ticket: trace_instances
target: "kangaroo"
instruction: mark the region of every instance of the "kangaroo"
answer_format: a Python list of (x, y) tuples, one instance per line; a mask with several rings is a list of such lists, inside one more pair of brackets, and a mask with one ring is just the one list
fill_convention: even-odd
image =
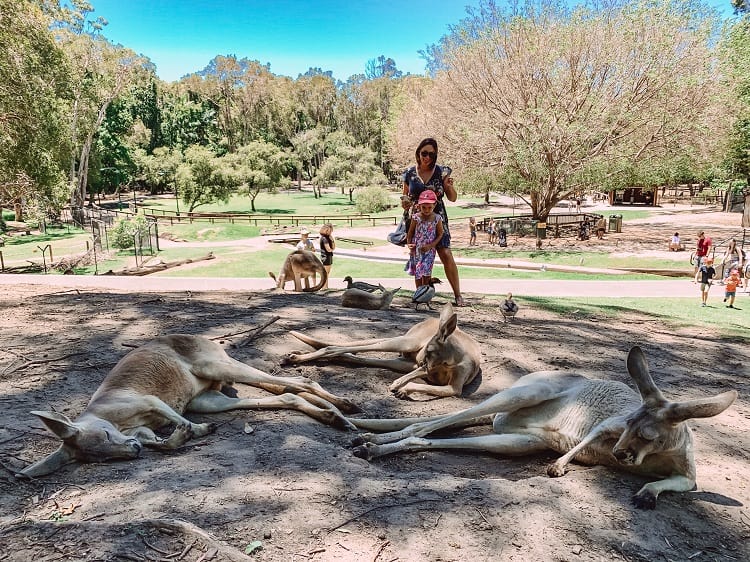
[[(480, 372), (481, 350), (477, 341), (457, 327), (457, 314), (449, 303), (442, 308), (440, 318), (430, 318), (418, 323), (403, 335), (391, 338), (357, 341), (344, 344), (334, 344), (326, 343), (294, 331), (289, 333), (319, 351), (301, 354), (291, 354), (285, 358), (285, 363), (296, 364), (326, 358), (341, 358), (346, 362), (359, 365), (384, 367), (399, 372), (408, 373), (393, 382), (388, 389), (400, 398), (406, 398), (413, 393), (420, 392), (433, 396), (444, 397), (461, 395), (464, 386), (472, 382)], [(400, 359), (382, 359), (361, 357), (354, 354), (368, 351), (391, 351), (400, 353)], [(419, 379), (424, 382), (413, 382)]]
[(385, 310), (389, 309), (394, 295), (401, 289), (399, 288), (389, 291), (380, 285), (381, 294), (376, 295), (368, 291), (356, 288), (346, 289), (342, 296), (342, 304), (344, 307), (365, 309), (368, 310)]
[[(286, 282), (290, 280), (294, 281), (295, 292), (315, 292), (324, 287), (327, 281), (327, 273), (324, 266), (315, 253), (305, 250), (295, 250), (288, 255), (283, 264), (277, 280), (277, 277), (270, 271), (269, 276), (275, 281), (278, 289), (284, 289)], [(310, 288), (309, 278), (319, 274), (322, 280), (316, 285)], [(305, 288), (302, 288), (302, 280), (304, 277)]]
[[(350, 420), (361, 429), (389, 432), (380, 434), (364, 434), (355, 443), (355, 455), (367, 459), (398, 452), (434, 449), (461, 449), (516, 456), (552, 450), (563, 455), (546, 470), (549, 476), (558, 477), (564, 474), (569, 463), (574, 459), (584, 464), (611, 466), (638, 474), (663, 478), (644, 485), (633, 497), (633, 503), (640, 508), (654, 509), (660, 493), (667, 491), (690, 491), (695, 485), (696, 473), (691, 432), (685, 420), (692, 418), (713, 417), (728, 408), (737, 397), (737, 391), (729, 391), (712, 397), (680, 402), (668, 402), (652, 380), (643, 351), (637, 346), (631, 349), (627, 358), (627, 368), (641, 396), (623, 383), (588, 378), (573, 372), (549, 371), (535, 372), (522, 377), (511, 387), (468, 409), (447, 415), (428, 418), (380, 420)], [(494, 414), (492, 435), (437, 439), (424, 437), (434, 432), (453, 427), (463, 427), (483, 416)]]
[[(323, 423), (346, 429), (355, 428), (339, 411), (351, 412), (358, 409), (349, 401), (329, 393), (316, 383), (304, 377), (282, 377), (271, 375), (229, 357), (219, 344), (204, 337), (191, 335), (169, 335), (156, 338), (125, 355), (105, 378), (75, 422), (60, 413), (36, 411), (30, 412), (42, 420), (47, 427), (63, 441), (60, 447), (45, 458), (21, 470), (19, 477), (36, 477), (49, 474), (72, 462), (98, 462), (113, 459), (132, 459), (138, 457), (144, 446), (163, 451), (176, 449), (193, 437), (201, 437), (213, 432), (217, 426), (212, 423), (194, 424), (182, 416), (183, 412), (215, 413), (238, 409), (291, 409), (300, 411)], [(221, 387), (235, 382), (247, 384), (279, 395), (265, 398), (235, 398), (220, 392)], [(175, 430), (165, 439), (157, 437), (153, 430), (169, 424), (176, 424)]]

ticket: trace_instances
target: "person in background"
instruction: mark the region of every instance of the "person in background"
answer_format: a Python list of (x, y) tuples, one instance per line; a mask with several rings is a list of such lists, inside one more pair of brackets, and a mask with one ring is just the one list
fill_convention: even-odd
[(450, 168), (437, 165), (438, 149), (437, 141), (432, 138), (425, 138), (420, 142), (415, 151), (416, 165), (406, 169), (402, 175), (403, 185), (403, 193), (411, 198), (412, 202), (417, 202), (423, 191), (433, 191), (437, 200), (434, 212), (441, 217), (443, 234), (437, 245), (436, 251), (443, 265), (446, 276), (453, 290), (456, 306), (466, 306), (460, 290), (460, 280), (457, 266), (450, 248), (451, 239), (444, 198), (452, 202), (456, 201), (457, 195)]
[(713, 259), (707, 257), (698, 269), (695, 279), (696, 282), (700, 282), (701, 298), (701, 306), (706, 308), (708, 295), (712, 282), (712, 280), (715, 275), (715, 270), (713, 267)]
[(695, 255), (695, 273), (697, 274), (698, 271), (703, 262), (707, 259), (713, 241), (708, 237), (706, 237), (704, 231), (699, 231)]
[(735, 308), (734, 305), (737, 287), (740, 285), (741, 281), (738, 268), (736, 267), (732, 267), (730, 273), (725, 280), (725, 295), (724, 302), (730, 301), (726, 308)]
[(477, 230), (476, 221), (475, 217), (470, 217), (469, 222), (470, 238), (469, 245), (471, 246), (477, 244)]
[(603, 216), (597, 221), (596, 226), (596, 235), (599, 240), (603, 239), (606, 229), (606, 220)]
[(296, 250), (316, 251), (312, 242), (309, 238), (309, 230), (303, 226), (300, 230), (300, 240), (296, 246)]
[[(327, 273), (327, 277), (330, 277), (333, 260), (333, 256), (336, 245), (332, 232), (333, 232), (333, 225), (329, 223), (322, 225), (319, 232), (320, 236), (319, 244), (321, 260)], [(328, 289), (328, 279), (327, 279), (322, 289)]]
[(722, 263), (724, 267), (723, 279), (726, 280), (729, 276), (732, 269), (736, 268), (741, 272), (743, 268), (743, 254), (740, 248), (737, 247), (736, 240), (732, 237), (722, 259)]
[(684, 246), (681, 244), (679, 233), (675, 232), (670, 241), (669, 246), (669, 251), (680, 251), (684, 250)]

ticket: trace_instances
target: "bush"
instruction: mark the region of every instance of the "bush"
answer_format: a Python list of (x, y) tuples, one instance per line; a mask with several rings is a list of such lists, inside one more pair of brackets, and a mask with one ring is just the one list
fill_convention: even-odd
[(110, 242), (113, 247), (120, 249), (126, 249), (134, 247), (135, 237), (139, 231), (142, 237), (148, 236), (148, 222), (143, 215), (135, 215), (134, 217), (119, 220), (110, 232)]
[(377, 186), (371, 186), (358, 189), (355, 193), (356, 197), (355, 206), (358, 212), (363, 214), (374, 213), (386, 210), (391, 206), (389, 196), (387, 190)]

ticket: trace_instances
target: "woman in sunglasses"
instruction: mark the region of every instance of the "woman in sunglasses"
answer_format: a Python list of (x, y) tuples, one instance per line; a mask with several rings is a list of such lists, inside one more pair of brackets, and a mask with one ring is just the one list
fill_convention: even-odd
[(450, 248), (451, 237), (448, 225), (448, 218), (443, 200), (445, 196), (451, 202), (456, 201), (457, 195), (449, 166), (437, 166), (438, 145), (436, 140), (432, 138), (425, 138), (419, 144), (415, 152), (416, 160), (416, 165), (409, 168), (403, 173), (402, 178), (404, 183), (403, 194), (409, 196), (412, 202), (416, 203), (421, 193), (426, 190), (432, 190), (438, 199), (434, 212), (440, 216), (443, 224), (443, 236), (437, 247), (437, 253), (443, 266), (448, 280), (454, 292), (456, 306), (466, 306), (461, 293), (458, 269)]

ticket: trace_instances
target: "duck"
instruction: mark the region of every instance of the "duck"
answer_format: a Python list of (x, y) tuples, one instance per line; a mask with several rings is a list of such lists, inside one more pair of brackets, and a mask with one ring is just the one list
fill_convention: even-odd
[(434, 285), (442, 283), (440, 279), (435, 277), (432, 277), (427, 285), (423, 285), (417, 288), (414, 293), (412, 299), (412, 303), (415, 303), (415, 310), (418, 310), (420, 304), (426, 304), (430, 310), (434, 310), (431, 306), (430, 302), (434, 296), (436, 291)]
[(518, 312), (519, 308), (517, 304), (513, 300), (512, 293), (508, 293), (505, 300), (500, 304), (500, 310), (505, 322), (507, 322), (509, 318), (512, 320)]
[(347, 276), (343, 279), (347, 284), (347, 289), (356, 288), (370, 293), (374, 292), (382, 288), (378, 285), (374, 285), (363, 281), (357, 281), (355, 282), (351, 276)]

